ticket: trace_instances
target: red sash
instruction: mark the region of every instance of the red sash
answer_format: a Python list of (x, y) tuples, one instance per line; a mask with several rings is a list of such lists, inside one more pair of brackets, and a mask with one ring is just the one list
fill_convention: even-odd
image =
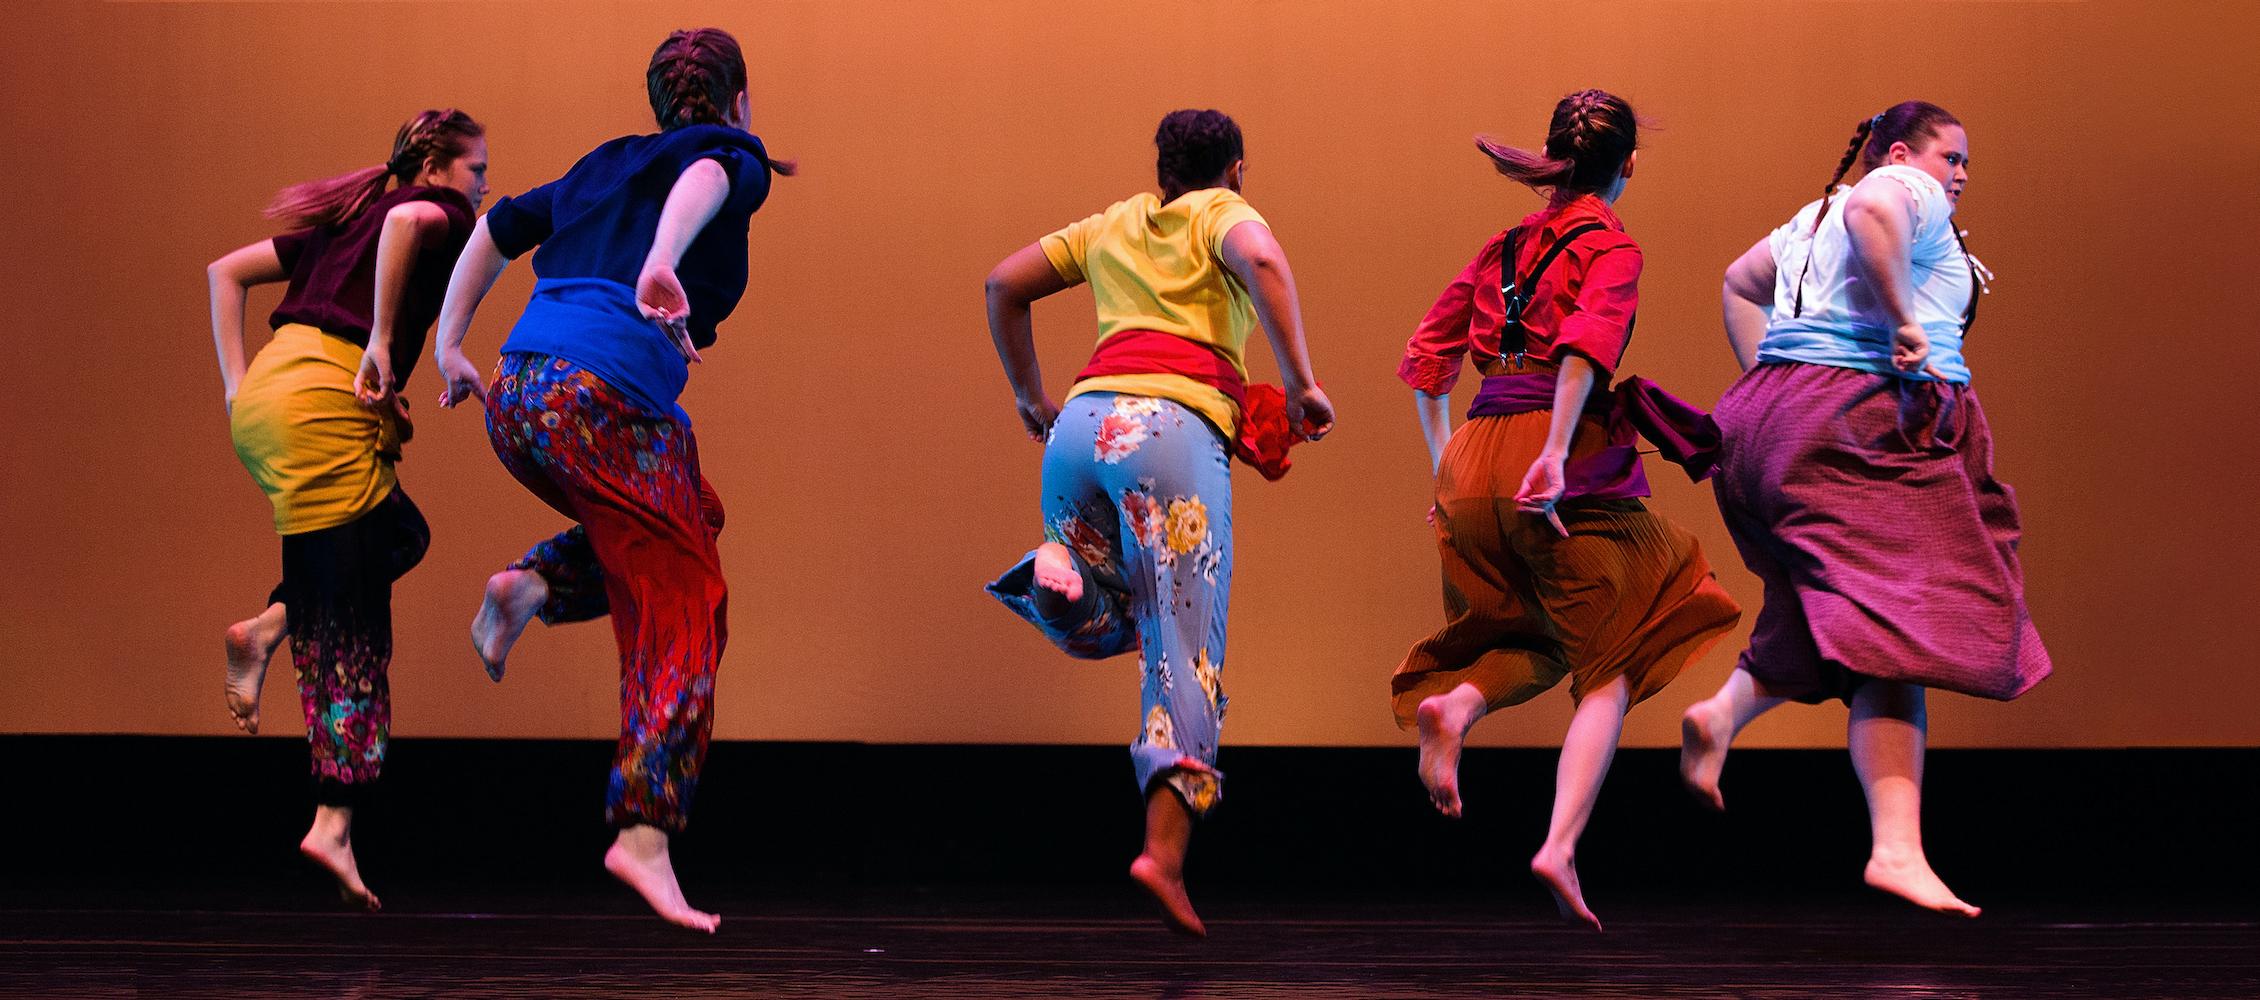
[(1288, 450), (1302, 439), (1288, 424), (1283, 389), (1269, 384), (1248, 385), (1230, 361), (1212, 348), (1183, 337), (1151, 330), (1124, 330), (1102, 340), (1086, 367), (1077, 376), (1077, 381), (1101, 376), (1167, 374), (1182, 376), (1219, 390), (1232, 400), (1238, 409), (1237, 439), (1233, 443), (1233, 455), (1273, 482), (1283, 477), (1291, 467)]

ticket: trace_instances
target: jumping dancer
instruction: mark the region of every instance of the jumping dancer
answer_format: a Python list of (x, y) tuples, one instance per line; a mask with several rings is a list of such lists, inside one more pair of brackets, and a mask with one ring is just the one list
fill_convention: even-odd
[[(1488, 241), (1439, 298), (1410, 340), (1398, 375), (1416, 391), (1416, 407), (1436, 475), (1435, 523), (1443, 570), (1447, 625), (1414, 646), (1391, 679), (1398, 724), (1420, 732), (1419, 774), (1435, 806), (1448, 817), (1462, 814), (1457, 772), (1464, 736), (1480, 717), (1537, 696), (1569, 677), (1577, 709), (1562, 745), (1551, 824), (1530, 868), (1553, 893), (1563, 914), (1601, 927), (1582, 896), (1573, 856), (1632, 706), (1655, 694), (1739, 620), (1739, 608), (1716, 581), (1696, 539), (1640, 502), (1649, 492), (1633, 436), (1666, 415), (1700, 426), (1700, 415), (1638, 379), (1608, 389), (1632, 334), (1643, 255), (1612, 210), (1635, 168), (1638, 122), (1625, 100), (1591, 89), (1564, 97), (1555, 107), (1540, 154), (1479, 138), (1478, 145), (1504, 176), (1548, 193), (1548, 206)], [(1485, 382), (1459, 429), (1449, 427), (1449, 395), (1470, 352)]]
[[(273, 650), (287, 635), (300, 688), (317, 786), (317, 811), (300, 850), (333, 873), (347, 898), (374, 911), (380, 906), (359, 875), (350, 839), (354, 809), (380, 772), (388, 737), (392, 583), (422, 559), (429, 530), (393, 472), (411, 430), (398, 388), (411, 374), (486, 186), (487, 153), (481, 126), (460, 111), (432, 109), (402, 125), (384, 164), (282, 190), (266, 212), (290, 231), (233, 251), (208, 266), (212, 321), (237, 455), (272, 503), (283, 555), (282, 579), (263, 613), (228, 628), (225, 701), (238, 728), (257, 733), (262, 682)], [(249, 286), (285, 281), (289, 288), (269, 320), (275, 336), (246, 366), (242, 317)]]
[[(1930, 909), (1974, 917), (1980, 910), (1957, 897), (1929, 867), (1920, 836), (1920, 794), (1926, 733), (1925, 688), (1934, 687), (2003, 700), (2019, 696), (2050, 673), (2050, 661), (2025, 607), (2017, 549), (2021, 528), (2012, 492), (1992, 476), (1992, 442), (1961, 348), (1989, 273), (1965, 250), (1953, 214), (1970, 175), (1968, 135), (1954, 117), (1935, 105), (1910, 100), (1860, 123), (1823, 196), (1745, 253), (1726, 274), (1723, 297), (1726, 331), (1744, 374), (1722, 399), (1715, 415), (1724, 438), (1716, 498), (1746, 563), (1764, 584), (1764, 605), (1733, 673), (1717, 695), (1690, 708), (1683, 718), (1682, 775), (1691, 791), (1713, 808), (1725, 808), (1718, 781), (1731, 740), (1750, 720), (1786, 700), (1849, 703), (1848, 748), (1868, 803), (1873, 837), (1866, 883)], [(1867, 175), (1849, 189), (1838, 184), (1856, 161)]]
[[(1245, 171), (1241, 130), (1221, 112), (1184, 110), (1166, 115), (1156, 133), (1160, 195), (1142, 193), (1039, 239), (999, 263), (986, 281), (989, 325), (1028, 436), (1044, 443), (1041, 508), (1046, 541), (988, 589), (1071, 656), (1096, 659), (1138, 649), (1142, 662), (1142, 727), (1131, 748), (1135, 780), (1147, 803), (1145, 848), (1129, 872), (1159, 902), (1170, 927), (1195, 936), (1206, 933), (1186, 894), (1182, 869), (1194, 819), (1218, 802), (1222, 776), (1213, 768), (1226, 701), (1221, 685), (1232, 562), (1230, 458), (1253, 462), (1271, 479), (1284, 473), (1286, 447), (1294, 438), (1317, 439), (1333, 425), (1333, 408), (1311, 372), (1291, 271), (1267, 224), (1240, 194)], [(1085, 281), (1094, 288), (1100, 344), (1061, 407), (1044, 388), (1033, 343), (1032, 302)], [(1243, 345), (1260, 322), (1286, 379), (1285, 390), (1246, 385)]]
[[(606, 819), (619, 831), (604, 864), (667, 921), (711, 933), (720, 919), (686, 904), (668, 854), (670, 835), (683, 829), (711, 734), (714, 674), (726, 641), (726, 587), (715, 542), (723, 509), (703, 477), (689, 419), (677, 403), (689, 370), (741, 298), (748, 280), (747, 225), (768, 194), (772, 173), (791, 174), (750, 132), (746, 68), (738, 45), (728, 33), (712, 28), (675, 32), (655, 51), (647, 70), (647, 88), (660, 133), (616, 138), (586, 155), (559, 179), (498, 203), (474, 231), (450, 287), (436, 355), (448, 382), (442, 406), (480, 395), (494, 452), (522, 485), (575, 523), (492, 578), (472, 638), (492, 677), (500, 680), (509, 646), (535, 614), (551, 624), (610, 615), (622, 662), (622, 725), (607, 798)], [(494, 379), (487, 387), (460, 349), (474, 310), (509, 261), (536, 247), (534, 295), (504, 344)]]

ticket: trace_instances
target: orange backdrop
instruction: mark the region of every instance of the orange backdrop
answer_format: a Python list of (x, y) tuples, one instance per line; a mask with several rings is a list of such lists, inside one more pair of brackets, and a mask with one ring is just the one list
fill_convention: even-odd
[[(1856, 119), (1910, 96), (1947, 105), (1972, 133), (1971, 244), (2001, 276), (1970, 348), (2009, 480), (2025, 505), (2031, 607), (2056, 657), (2057, 676), (2014, 706), (1936, 698), (1938, 745), (2252, 744), (2260, 739), (2252, 612), (2249, 390), (2222, 381), (2254, 370), (2255, 95), (2238, 5), (1639, 2), (1590, 5), (1573, 26), (1556, 5), (1362, 2), (1064, 5), (1016, 0), (981, 3), (16, 4), (5, 32), (4, 276), (14, 317), (0, 447), (6, 558), (0, 577), (0, 731), (222, 733), (220, 628), (258, 609), (280, 566), (267, 506), (232, 457), (207, 327), (203, 263), (270, 232), (256, 211), (280, 185), (378, 162), (397, 123), (422, 106), (460, 105), (489, 125), (496, 197), (552, 178), (599, 141), (650, 127), (640, 70), (667, 29), (717, 23), (737, 33), (751, 61), (757, 132), (803, 166), (754, 221), (752, 288), (685, 397), (732, 520), (721, 546), (735, 595), (717, 717), (723, 738), (1121, 743), (1135, 732), (1135, 668), (1066, 660), (979, 591), (1037, 537), (1037, 449), (1022, 438), (985, 334), (979, 282), (993, 261), (1044, 232), (1151, 184), (1151, 127), (1169, 108), (1218, 106), (1248, 133), (1250, 195), (1290, 251), (1318, 364), (1343, 420), (1282, 485), (1241, 476), (1227, 740), (1271, 744), (1403, 745), (1385, 699), (1390, 668), (1440, 614), (1423, 451), (1395, 362), (1412, 322), (1483, 240), (1536, 205), (1470, 148), (1478, 129), (1534, 143), (1557, 96), (1590, 85), (1625, 93), (1657, 125), (1620, 212), (1649, 252), (1640, 335), (1625, 366), (1707, 403), (1735, 374), (1715, 316), (1722, 267), (1820, 190)], [(484, 576), (562, 523), (501, 471), (474, 412), (440, 413), (428, 358), (411, 389), (421, 421), (401, 477), (434, 525), (431, 556), (397, 588), (396, 733), (407, 735), (610, 737), (617, 719), (615, 653), (604, 625), (529, 630), (503, 686), (487, 683), (465, 639)], [(1655, 468), (1656, 506), (1700, 535), (1732, 592), (1757, 599), (1702, 488)], [(1629, 721), (1629, 743), (1671, 745), (1676, 713), (1722, 680), (1740, 643), (1730, 640)], [(1056, 390), (1089, 349), (1089, 296), (1079, 290), (1038, 308), (1039, 340)], [(1841, 709), (1776, 712), (1749, 733), (1750, 745), (1841, 745)], [(1556, 741), (1569, 705), (1560, 693), (1480, 727), (1478, 743)], [(474, 357), (489, 360), (532, 283), (522, 262), (498, 286), (473, 333)], [(272, 730), (296, 730), (287, 657), (266, 687)], [(252, 299), (257, 347), (274, 289)]]

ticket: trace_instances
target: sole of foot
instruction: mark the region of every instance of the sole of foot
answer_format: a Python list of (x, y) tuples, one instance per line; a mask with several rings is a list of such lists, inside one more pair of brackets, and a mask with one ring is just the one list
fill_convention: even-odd
[(490, 679), (498, 683), (504, 678), (507, 655), (548, 596), (547, 584), (538, 574), (528, 570), (506, 570), (492, 575), (486, 585), (482, 604), (471, 626), (473, 645)]
[(721, 921), (720, 916), (694, 909), (684, 899), (670, 861), (663, 857), (654, 859), (638, 858), (617, 843), (607, 851), (603, 862), (607, 871), (639, 894), (659, 917), (684, 928), (710, 934), (715, 933)]
[(227, 664), (224, 686), (224, 698), (229, 715), (240, 730), (252, 734), (258, 731), (261, 694), (269, 662), (279, 640), (269, 641), (258, 634), (257, 619), (235, 623), (227, 628), (224, 639)]
[(1419, 745), (1418, 773), (1434, 807), (1446, 817), (1459, 818), (1464, 814), (1456, 776), (1464, 739), (1464, 727), (1454, 718), (1444, 696), (1435, 696), (1423, 700), (1416, 710)]
[(1680, 761), (1680, 771), (1684, 787), (1700, 802), (1712, 810), (1723, 812), (1725, 807), (1719, 783), (1727, 750), (1718, 722), (1698, 705), (1689, 709), (1682, 719), (1682, 753)]
[(1551, 891), (1561, 916), (1588, 924), (1596, 931), (1603, 930), (1602, 923), (1585, 904), (1573, 859), (1565, 857), (1555, 857), (1542, 852), (1531, 861), (1531, 872)]
[(1159, 863), (1142, 854), (1130, 865), (1129, 876), (1149, 894), (1160, 910), (1165, 924), (1176, 933), (1190, 937), (1201, 938), (1206, 936), (1205, 926), (1194, 910), (1181, 877), (1172, 877), (1165, 873)]

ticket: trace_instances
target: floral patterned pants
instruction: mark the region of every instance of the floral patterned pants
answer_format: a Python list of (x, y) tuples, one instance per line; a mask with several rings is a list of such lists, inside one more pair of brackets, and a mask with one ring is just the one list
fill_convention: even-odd
[(418, 509), (397, 486), (370, 511), (344, 524), (282, 537), (283, 579), (270, 598), (286, 606), (291, 653), (305, 714), (318, 802), (329, 805), (353, 805), (361, 789), (378, 779), (389, 737), (389, 663), (392, 650), (391, 585), (420, 562), (429, 545), (429, 527)]
[(672, 416), (652, 413), (571, 360), (514, 352), (502, 358), (486, 398), (488, 435), (496, 454), (520, 483), (578, 526), (537, 546), (515, 566), (538, 569), (553, 586), (545, 621), (578, 620), (610, 613), (622, 661), (622, 724), (607, 797), (606, 818), (614, 826), (649, 824), (672, 832), (682, 830), (711, 736), (714, 674), (726, 641), (727, 592), (714, 539), (722, 514), (699, 470), (696, 442), (688, 425)]
[(1221, 684), (1231, 568), (1230, 455), (1216, 430), (1191, 410), (1171, 400), (1094, 391), (1070, 399), (1050, 432), (1042, 471), (1044, 537), (1069, 547), (1084, 578), (1083, 596), (1071, 606), (1039, 601), (1033, 578), (1033, 552), (991, 585), (988, 591), (1071, 656), (1095, 660), (1138, 649), (1142, 663), (1142, 728), (1130, 751), (1141, 792), (1164, 779), (1196, 814), (1205, 814), (1220, 797), (1221, 774), (1214, 769), (1221, 723), (1227, 703)]

